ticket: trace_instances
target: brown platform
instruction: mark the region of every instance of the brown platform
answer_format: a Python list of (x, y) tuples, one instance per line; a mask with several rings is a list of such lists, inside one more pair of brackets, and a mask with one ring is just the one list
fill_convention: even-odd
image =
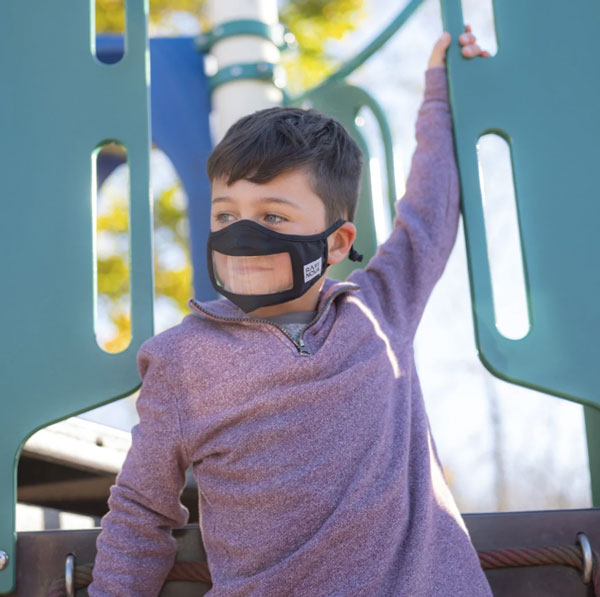
[[(568, 510), (464, 515), (475, 547), (480, 550), (499, 548), (554, 545), (575, 545), (577, 532), (586, 532), (594, 550), (600, 551), (600, 509)], [(95, 554), (95, 540), (99, 531), (95, 529), (75, 531), (44, 531), (18, 534), (18, 589), (11, 597), (44, 597), (51, 581), (64, 573), (64, 559), (66, 554), (73, 552), (81, 564), (93, 561)], [(578, 572), (568, 567), (552, 566), (517, 568), (485, 572), (496, 597), (592, 597), (594, 593), (592, 587), (583, 585)], [(205, 560), (205, 554), (197, 526), (193, 525), (173, 531), (179, 543), (178, 560)], [(160, 597), (198, 597), (208, 591), (208, 586), (197, 583), (178, 583), (172, 582), (165, 585)], [(77, 597), (87, 596), (86, 590), (77, 591)]]

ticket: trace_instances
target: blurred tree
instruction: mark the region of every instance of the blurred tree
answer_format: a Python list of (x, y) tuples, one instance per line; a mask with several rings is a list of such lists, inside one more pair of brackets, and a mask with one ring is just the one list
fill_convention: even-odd
[[(195, 15), (201, 22), (204, 16), (206, 0), (149, 0), (149, 21), (150, 25), (156, 25), (161, 23), (168, 15), (174, 11), (182, 11)], [(96, 33), (122, 33), (124, 30), (124, 0), (96, 0)]]
[(289, 92), (297, 93), (314, 86), (329, 75), (337, 64), (327, 53), (325, 44), (332, 39), (339, 40), (355, 29), (365, 15), (365, 0), (289, 0), (280, 8), (280, 19), (296, 37), (298, 48), (296, 52), (284, 53), (282, 63), (286, 70)]
[[(107, 309), (109, 318), (113, 326), (113, 335), (101, 345), (107, 352), (120, 352), (126, 348), (130, 340), (131, 333), (129, 311), (129, 267), (127, 261), (128, 232), (129, 220), (127, 199), (122, 193), (108, 192), (107, 196), (101, 196), (104, 207), (103, 213), (97, 217), (97, 234), (101, 244), (110, 247), (109, 251), (99, 251), (97, 271), (98, 279), (98, 293), (103, 300), (99, 304), (100, 309)], [(160, 238), (167, 238), (168, 245), (184, 258), (177, 261), (183, 262), (174, 267), (172, 262), (160, 258), (161, 242), (155, 243), (155, 253), (154, 262), (156, 295), (168, 298), (182, 313), (186, 312), (187, 300), (193, 295), (192, 284), (192, 268), (188, 252), (188, 235), (184, 201), (179, 200), (181, 193), (181, 185), (178, 180), (176, 183), (158, 193), (154, 198), (154, 207), (153, 212), (155, 231)]]
[[(365, 0), (288, 0), (280, 4), (280, 19), (296, 37), (298, 44), (297, 51), (283, 54), (282, 62), (287, 72), (290, 91), (295, 93), (317, 84), (333, 70), (335, 63), (326, 51), (326, 43), (332, 39), (339, 40), (356, 28), (365, 15)], [(151, 25), (160, 25), (174, 10), (188, 13), (196, 18), (201, 29), (211, 27), (206, 18), (206, 0), (149, 0), (149, 21)], [(96, 0), (96, 32), (115, 33), (124, 32), (124, 21), (123, 0)]]
[[(327, 53), (326, 45), (328, 40), (339, 40), (355, 28), (364, 15), (365, 0), (289, 0), (280, 5), (280, 18), (296, 37), (299, 45), (295, 51), (284, 53), (282, 61), (287, 73), (289, 90), (294, 93), (317, 84), (333, 70), (335, 62)], [(129, 301), (129, 270), (126, 251), (122, 250), (128, 233), (128, 201), (120, 193), (107, 198), (97, 222), (97, 235), (113, 239), (105, 244), (115, 248), (109, 253), (102, 253), (98, 260), (98, 277), (99, 309), (108, 309), (108, 316), (113, 326), (113, 336), (103, 343), (103, 348), (111, 353), (125, 350), (130, 338), (130, 324), (127, 305)], [(155, 256), (155, 284), (157, 297), (167, 297), (185, 314), (187, 300), (192, 294), (192, 269), (188, 254), (188, 238), (184, 224), (186, 219), (185, 205), (176, 200), (182, 191), (178, 180), (173, 186), (163, 191), (154, 200), (154, 222), (156, 235), (167, 235), (180, 254), (186, 257), (184, 265), (176, 268)], [(161, 30), (161, 25), (175, 11), (187, 12), (197, 20), (199, 31), (210, 26), (206, 19), (206, 0), (149, 0), (149, 25), (162, 34), (178, 34), (170, 28)], [(96, 0), (96, 33), (122, 33), (124, 29), (124, 0)], [(119, 151), (113, 146), (111, 151)]]

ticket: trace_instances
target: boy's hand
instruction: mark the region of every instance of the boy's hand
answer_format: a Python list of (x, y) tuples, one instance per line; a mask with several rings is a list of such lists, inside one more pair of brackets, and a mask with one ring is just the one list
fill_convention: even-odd
[[(490, 53), (480, 48), (476, 43), (476, 38), (471, 32), (471, 25), (465, 25), (466, 32), (459, 36), (459, 43), (463, 46), (461, 54), (467, 58), (471, 58), (477, 56), (486, 57), (490, 57)], [(451, 36), (448, 32), (444, 32), (435, 45), (428, 63), (428, 68), (445, 65), (445, 54), (451, 40)]]

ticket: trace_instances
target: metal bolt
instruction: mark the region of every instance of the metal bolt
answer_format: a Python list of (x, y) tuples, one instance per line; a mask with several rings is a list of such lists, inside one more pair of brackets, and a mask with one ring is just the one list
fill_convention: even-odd
[(67, 554), (65, 561), (65, 595), (68, 597), (75, 597), (75, 554)]
[(7, 567), (9, 560), (8, 554), (4, 551), (0, 549), (0, 570), (2, 570)]
[(231, 68), (231, 75), (235, 77), (239, 77), (242, 73), (243, 72), (241, 67), (239, 66), (234, 66), (232, 67)]
[(583, 566), (582, 577), (584, 584), (589, 584), (592, 578), (593, 562), (593, 552), (588, 538), (585, 533), (581, 532), (576, 535), (576, 540), (582, 550), (583, 560)]

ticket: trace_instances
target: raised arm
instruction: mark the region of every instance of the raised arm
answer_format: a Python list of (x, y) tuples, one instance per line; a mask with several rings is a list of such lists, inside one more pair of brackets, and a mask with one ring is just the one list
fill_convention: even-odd
[[(402, 324), (409, 334), (414, 335), (431, 291), (442, 274), (456, 239), (459, 213), (459, 183), (455, 154), (445, 66), (445, 53), (450, 42), (450, 34), (444, 33), (435, 45), (425, 73), (425, 91), (416, 122), (416, 147), (413, 155), (404, 195), (396, 204), (396, 212), (390, 237), (379, 249), (364, 270), (357, 270), (348, 278), (360, 284), (367, 299), (386, 318), (393, 324)], [(479, 47), (469, 25), (465, 25), (466, 32), (459, 36), (463, 56), (467, 58), (491, 56)]]
[(109, 499), (110, 512), (102, 519), (102, 531), (97, 540), (98, 550), (93, 572), (93, 581), (88, 590), (89, 597), (132, 596), (157, 596), (175, 559), (176, 543), (171, 534), (171, 527), (183, 525), (188, 521), (188, 510), (180, 504), (180, 495), (185, 483), (185, 474), (189, 461), (182, 439), (177, 408), (177, 397), (171, 368), (166, 360), (142, 349), (138, 354), (138, 366), (143, 383), (136, 405), (141, 422), (132, 430), (132, 445)]
[(379, 248), (364, 270), (357, 270), (348, 278), (360, 284), (369, 302), (378, 306), (383, 315), (394, 324), (400, 317), (414, 334), (430, 293), (442, 273), (456, 238), (459, 212), (459, 186), (453, 146), (452, 125), (448, 101), (445, 66), (430, 67), (425, 73), (425, 91), (416, 122), (416, 135), (417, 145), (413, 155), (405, 193), (398, 201), (391, 236)]

